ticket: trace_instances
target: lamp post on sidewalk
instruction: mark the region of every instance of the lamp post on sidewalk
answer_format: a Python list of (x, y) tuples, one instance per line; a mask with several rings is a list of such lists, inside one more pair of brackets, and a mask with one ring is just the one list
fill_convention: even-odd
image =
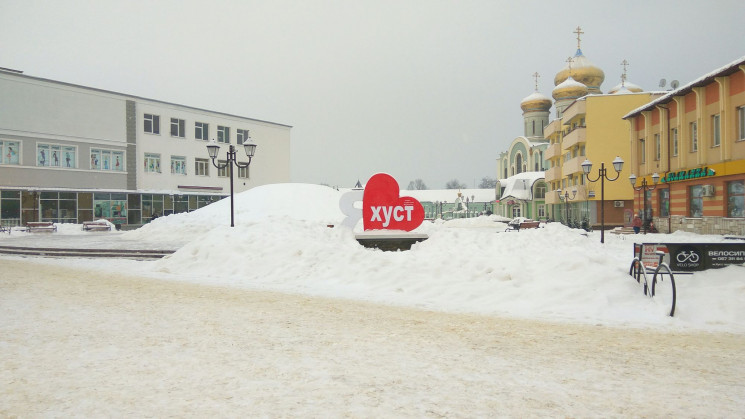
[(569, 200), (573, 200), (576, 198), (577, 190), (574, 190), (571, 199), (569, 196), (568, 191), (569, 190), (565, 191), (564, 195), (561, 194), (561, 190), (556, 190), (556, 194), (557, 193), (560, 200), (564, 202), (565, 212), (566, 221), (566, 225), (569, 226), (569, 213), (568, 202)]
[[(248, 159), (248, 163), (241, 163), (237, 161), (237, 152), (234, 145), (230, 144), (227, 154), (227, 161), (221, 165), (215, 162), (220, 148), (213, 140), (212, 144), (207, 145), (207, 149), (213, 165), (218, 169), (223, 169), (229, 166), (230, 188), (230, 198), (231, 202), (230, 206), (231, 216), (231, 227), (234, 227), (234, 209), (233, 164), (239, 168), (248, 168), (255, 153), (257, 145), (249, 142), (244, 142), (243, 147)], [(250, 141), (250, 137), (246, 139)]]
[(648, 218), (651, 219), (648, 212), (648, 202), (646, 194), (647, 191), (653, 191), (657, 186), (660, 179), (659, 174), (655, 172), (652, 175), (653, 186), (648, 186), (647, 179), (643, 178), (640, 186), (637, 188), (636, 183), (637, 178), (635, 174), (632, 173), (629, 178), (632, 188), (636, 191), (643, 191), (643, 210), (644, 214), (643, 225), (644, 233), (646, 235), (649, 224)]
[(589, 177), (592, 167), (592, 163), (587, 159), (581, 164), (584, 174), (588, 181), (593, 182), (600, 180), (601, 184), (601, 243), (604, 243), (604, 232), (605, 228), (604, 219), (604, 182), (606, 179), (611, 182), (616, 180), (619, 178), (624, 162), (618, 155), (612, 162), (614, 169), (617, 173), (615, 177), (611, 179), (607, 175), (607, 170), (602, 162), (597, 176), (594, 180)]

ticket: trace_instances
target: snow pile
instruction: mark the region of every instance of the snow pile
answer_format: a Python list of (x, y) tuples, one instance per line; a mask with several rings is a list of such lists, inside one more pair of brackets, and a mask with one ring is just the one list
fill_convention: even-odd
[(721, 236), (707, 236), (685, 233), (627, 236), (605, 235), (606, 244), (599, 244), (599, 231), (587, 234), (553, 222), (542, 228), (505, 233), (506, 223), (495, 217), (426, 222), (414, 232), (429, 234), (429, 239), (404, 252), (386, 252), (364, 248), (356, 242), (353, 231), (337, 225), (344, 217), (338, 209), (339, 192), (327, 187), (295, 184), (266, 186), (245, 192), (236, 197), (236, 227), (229, 227), (229, 201), (225, 200), (191, 213), (163, 217), (137, 231), (125, 234), (126, 239), (181, 241), (185, 244), (176, 253), (159, 261), (142, 265), (151, 275), (195, 282), (344, 298), (454, 312), (466, 312), (551, 320), (638, 326), (652, 326), (745, 332), (745, 271), (739, 266), (678, 276), (678, 301), (675, 318), (665, 317), (667, 307), (643, 296), (641, 287), (628, 274), (634, 242), (708, 242), (725, 241)]
[[(332, 188), (320, 185), (298, 184), (276, 184), (257, 187), (234, 196), (234, 216), (236, 226), (255, 223), (260, 221), (292, 219), (309, 221), (324, 224), (335, 224), (340, 222), (344, 217), (339, 208), (339, 199), (342, 193)], [(125, 234), (125, 238), (131, 240), (162, 241), (173, 242), (191, 240), (216, 228), (230, 225), (230, 199), (226, 198), (190, 213), (181, 213), (158, 218), (143, 227)]]

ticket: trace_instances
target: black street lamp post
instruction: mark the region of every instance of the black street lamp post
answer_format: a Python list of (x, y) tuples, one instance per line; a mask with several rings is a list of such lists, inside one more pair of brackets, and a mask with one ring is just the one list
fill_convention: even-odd
[(618, 155), (612, 162), (614, 169), (617, 173), (615, 177), (611, 179), (607, 175), (607, 170), (602, 162), (597, 176), (594, 180), (589, 177), (592, 167), (592, 163), (587, 159), (581, 164), (584, 174), (588, 181), (593, 182), (600, 180), (601, 184), (601, 243), (604, 243), (604, 232), (605, 228), (604, 221), (604, 182), (607, 178), (608, 181), (616, 181), (620, 175), (624, 162)]
[(643, 201), (644, 224), (643, 222), (644, 235), (645, 233), (646, 235), (649, 224), (648, 218), (651, 219), (648, 210), (646, 191), (652, 191), (656, 188), (660, 178), (659, 174), (655, 172), (652, 176), (653, 186), (649, 186), (646, 178), (643, 178), (640, 186), (638, 188), (636, 185), (637, 176), (633, 174), (630, 175), (629, 180), (633, 189), (636, 191), (642, 191)]
[[(231, 202), (230, 206), (231, 210), (231, 227), (234, 227), (234, 209), (233, 164), (239, 168), (248, 168), (255, 153), (257, 145), (249, 142), (244, 142), (243, 146), (248, 159), (248, 163), (241, 163), (237, 161), (237, 152), (234, 145), (230, 144), (227, 156), (227, 161), (221, 165), (215, 162), (220, 148), (213, 140), (212, 144), (207, 145), (208, 152), (213, 165), (218, 169), (223, 169), (229, 166), (230, 188), (230, 196)], [(250, 137), (246, 139), (250, 141)]]
[(568, 201), (573, 200), (576, 198), (577, 191), (575, 190), (574, 190), (571, 198), (570, 199), (568, 191), (569, 190), (565, 191), (564, 195), (561, 194), (561, 189), (556, 191), (560, 200), (564, 202), (566, 222), (566, 226), (570, 226), (569, 219), (569, 212)]

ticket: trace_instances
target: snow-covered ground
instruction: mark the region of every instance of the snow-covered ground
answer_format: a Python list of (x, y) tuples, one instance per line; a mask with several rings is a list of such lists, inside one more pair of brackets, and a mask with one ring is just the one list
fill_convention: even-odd
[[(79, 225), (60, 225), (58, 234), (0, 234), (0, 243), (40, 244), (46, 241), (56, 246), (89, 247), (99, 244), (111, 247), (179, 248), (174, 255), (155, 262), (77, 260), (75, 264), (161, 278), (224, 286), (325, 296), (457, 313), (468, 313), (634, 327), (653, 327), (669, 330), (700, 330), (745, 333), (745, 268), (738, 266), (677, 276), (677, 305), (674, 319), (664, 315), (670, 307), (643, 296), (642, 287), (628, 275), (634, 242), (732, 242), (721, 237), (685, 233), (623, 236), (605, 233), (605, 245), (599, 242), (599, 232), (585, 233), (553, 222), (540, 229), (505, 232), (506, 222), (492, 216), (422, 224), (415, 232), (428, 234), (429, 239), (404, 252), (385, 252), (364, 248), (355, 241), (354, 232), (339, 225), (344, 217), (338, 205), (342, 192), (320, 185), (283, 184), (259, 187), (236, 196), (236, 227), (229, 227), (229, 203), (227, 199), (194, 212), (162, 217), (135, 231), (123, 233), (82, 232)], [(70, 263), (65, 260), (48, 260), (44, 263)]]
[(666, 316), (667, 307), (642, 295), (642, 288), (628, 274), (634, 242), (719, 242), (723, 237), (687, 234), (622, 236), (607, 234), (601, 246), (598, 232), (584, 234), (555, 223), (536, 229), (505, 233), (506, 220), (484, 217), (423, 224), (417, 231), (430, 237), (406, 252), (384, 252), (359, 246), (352, 231), (340, 226), (339, 192), (323, 186), (288, 184), (255, 188), (236, 196), (236, 227), (230, 229), (228, 199), (191, 213), (167, 216), (133, 232), (83, 232), (78, 225), (60, 225), (58, 233), (0, 234), (0, 245), (84, 248), (101, 246), (179, 249), (173, 255), (157, 261), (0, 257), (0, 417), (120, 417), (165, 416), (188, 417), (488, 417), (495, 416), (654, 417), (733, 417), (745, 412), (745, 351), (745, 271), (739, 266), (678, 276), (678, 302), (675, 318)]

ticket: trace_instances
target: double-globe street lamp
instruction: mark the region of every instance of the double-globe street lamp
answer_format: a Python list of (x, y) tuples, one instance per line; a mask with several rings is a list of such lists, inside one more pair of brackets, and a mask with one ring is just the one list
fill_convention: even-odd
[[(243, 145), (245, 152), (248, 157), (248, 163), (241, 163), (237, 161), (237, 152), (234, 145), (230, 144), (227, 154), (227, 160), (221, 164), (215, 162), (216, 157), (217, 158), (220, 146), (213, 141), (211, 144), (207, 145), (207, 149), (213, 165), (218, 169), (223, 169), (229, 166), (230, 188), (230, 195), (231, 227), (234, 227), (234, 209), (233, 164), (239, 168), (248, 168), (255, 153), (257, 145), (250, 142), (244, 142)], [(250, 141), (250, 137), (246, 139)]]
[(655, 172), (652, 176), (653, 186), (649, 186), (646, 178), (643, 178), (640, 186), (638, 188), (636, 185), (637, 178), (635, 174), (632, 174), (628, 177), (632, 187), (635, 191), (642, 191), (643, 201), (643, 213), (644, 217), (643, 222), (643, 227), (644, 233), (646, 235), (649, 224), (650, 219), (651, 221), (651, 216), (648, 211), (648, 202), (646, 194), (647, 191), (653, 191), (657, 186), (660, 179), (659, 174)]
[(568, 189), (562, 196), (560, 188), (555, 192), (557, 193), (560, 200), (564, 202), (566, 222), (566, 225), (569, 226), (570, 225), (569, 220), (569, 206), (568, 201), (573, 200), (576, 198), (577, 190), (574, 190), (571, 199), (569, 196)]
[(615, 177), (611, 179), (607, 175), (607, 170), (602, 162), (597, 176), (594, 180), (589, 178), (592, 167), (592, 163), (587, 159), (581, 164), (584, 174), (588, 181), (593, 182), (600, 180), (601, 184), (601, 243), (604, 243), (604, 232), (605, 228), (604, 219), (604, 210), (605, 206), (604, 201), (604, 180), (613, 181), (617, 180), (623, 167), (624, 162), (618, 155), (612, 163), (614, 169), (617, 173)]

